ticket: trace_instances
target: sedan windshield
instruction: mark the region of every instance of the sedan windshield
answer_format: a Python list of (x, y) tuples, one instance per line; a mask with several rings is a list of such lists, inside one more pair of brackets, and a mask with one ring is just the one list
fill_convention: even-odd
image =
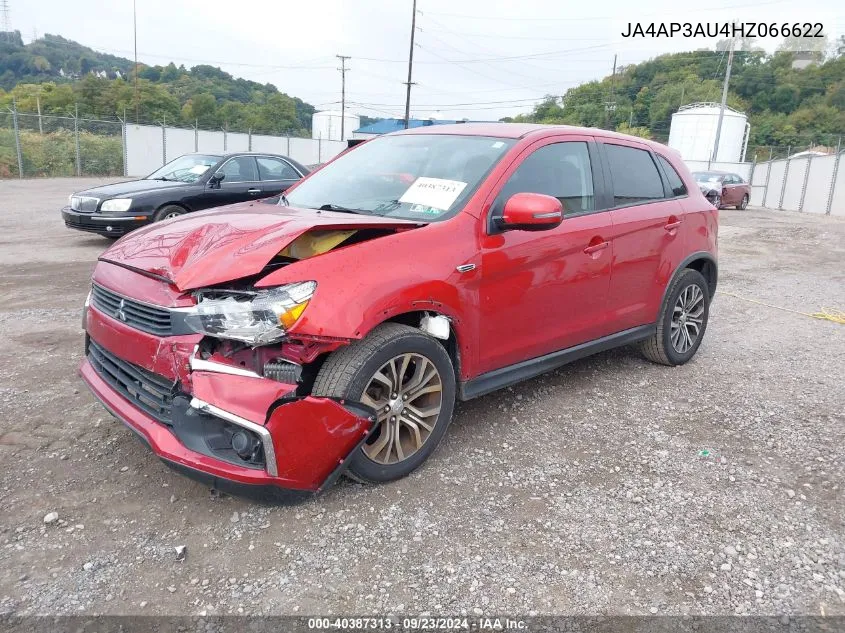
[(360, 145), (318, 171), (291, 191), (286, 198), (291, 206), (385, 216), (429, 222), (442, 220), (455, 215), (514, 141), (510, 139), (439, 134), (414, 134), (381, 137)]
[(192, 183), (199, 179), (210, 167), (214, 165), (220, 160), (219, 156), (210, 155), (188, 154), (175, 159), (165, 165), (146, 177), (145, 179), (171, 181), (178, 181), (188, 183)]

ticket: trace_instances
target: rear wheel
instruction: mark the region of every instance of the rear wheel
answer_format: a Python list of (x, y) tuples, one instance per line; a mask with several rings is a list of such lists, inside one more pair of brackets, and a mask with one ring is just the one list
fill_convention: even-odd
[(166, 205), (156, 211), (153, 217), (153, 221), (155, 222), (180, 216), (185, 213), (185, 209), (177, 205)]
[(678, 275), (668, 293), (654, 334), (641, 344), (641, 350), (645, 357), (654, 362), (672, 366), (684, 364), (694, 356), (701, 343), (708, 321), (710, 297), (709, 290), (706, 280), (697, 270), (686, 269)]
[(437, 447), (451, 420), (454, 405), (456, 384), (453, 366), (445, 349), (438, 341), (412, 327), (388, 322), (380, 326), (364, 339), (356, 341), (332, 354), (321, 367), (312, 390), (313, 395), (338, 397), (362, 402), (377, 411), (379, 426), (366, 443), (351, 459), (348, 472), (353, 478), (366, 482), (385, 482), (404, 477), (421, 465)]
[(742, 199), (740, 203), (736, 206), (736, 209), (741, 210), (745, 210), (749, 202), (749, 197), (746, 193)]

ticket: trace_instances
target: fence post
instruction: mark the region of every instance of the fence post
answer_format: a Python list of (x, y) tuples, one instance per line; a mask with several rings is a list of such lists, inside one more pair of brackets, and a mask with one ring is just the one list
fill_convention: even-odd
[(769, 184), (773, 153), (773, 149), (770, 145), (770, 152), (769, 159), (767, 163), (767, 168), (766, 179), (764, 184), (763, 207), (767, 209), (766, 202), (768, 192), (768, 188)]
[(802, 186), (801, 194), (798, 211), (803, 211), (803, 206), (808, 182), (811, 168), (813, 155), (809, 153), (807, 160), (807, 164)]
[[(757, 162), (756, 157), (756, 153), (755, 153), (750, 172), (748, 179), (749, 187), (749, 197), (753, 190), (754, 186), (753, 181), (755, 171)], [(749, 205), (750, 203), (750, 197), (749, 199)]]
[(321, 134), (319, 138), (318, 136), (318, 164), (322, 164), (322, 155), (321, 151), (322, 145), (322, 137)]
[(198, 119), (195, 119), (194, 133), (194, 151), (197, 152), (199, 151), (198, 146)]
[(19, 171), (19, 178), (23, 179), (24, 177), (23, 163), (18, 121), (17, 115), (16, 102), (14, 98), (13, 99), (12, 106), (11, 113), (12, 111), (14, 132), (16, 147), (16, 154)]
[(223, 150), (224, 152), (228, 151), (227, 148), (227, 135), (228, 131), (227, 126), (223, 128)]
[(167, 163), (166, 142), (166, 115), (163, 115), (161, 127), (162, 133), (162, 158), (163, 160), (162, 165), (165, 165)]
[(827, 215), (831, 214), (833, 198), (837, 180), (841, 156), (840, 145), (841, 141), (837, 144), (837, 148), (833, 172), (831, 179), (825, 213)]
[(76, 162), (76, 173), (77, 177), (81, 177), (81, 168), (80, 145), (79, 139), (78, 116), (78, 104), (75, 104), (74, 127), (75, 144)]
[(787, 160), (785, 168), (778, 206), (778, 210), (783, 210), (783, 202), (789, 173), (789, 169), (791, 160), (790, 156), (791, 154), (791, 146), (788, 146), (787, 156)]
[(290, 158), (291, 149), (290, 146), (290, 142), (291, 140), (289, 134), (286, 138), (286, 143), (287, 147), (286, 152), (286, 156)]
[(128, 177), (127, 150), (127, 129), (126, 108), (124, 108), (124, 115), (121, 121), (122, 125), (122, 139), (123, 161), (123, 175)]
[(248, 151), (252, 152), (252, 133), (251, 129), (252, 128), (248, 129)]

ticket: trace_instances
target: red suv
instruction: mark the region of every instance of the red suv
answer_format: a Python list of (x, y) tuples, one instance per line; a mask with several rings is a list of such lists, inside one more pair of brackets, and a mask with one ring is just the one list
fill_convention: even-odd
[(278, 200), (245, 203), (146, 226), (115, 243), (98, 261), (84, 319), (86, 357), (80, 372), (96, 396), (170, 466), (224, 491), (290, 499), (322, 490), (343, 473), (365, 482), (384, 482), (407, 475), (430, 456), (447, 430), (455, 401), (479, 396), (608, 348), (637, 342), (648, 359), (671, 366), (689, 362), (701, 343), (716, 282), (717, 211), (707, 202), (677, 153), (662, 145), (597, 129), (513, 124), (463, 124), (420, 128), (380, 137), (354, 147), (298, 183)]

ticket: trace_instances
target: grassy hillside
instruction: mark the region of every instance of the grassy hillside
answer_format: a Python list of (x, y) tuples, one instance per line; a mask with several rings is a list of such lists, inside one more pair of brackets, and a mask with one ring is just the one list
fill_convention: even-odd
[[(39, 100), (43, 114), (69, 114), (77, 104), (81, 116), (106, 117), (123, 116), (124, 111), (134, 116), (133, 61), (102, 53), (56, 35), (47, 35), (25, 46), (18, 32), (0, 34), (0, 106), (9, 105), (14, 97), (20, 110), (35, 112)], [(282, 133), (305, 134), (310, 128), (314, 106), (279, 91), (275, 86), (237, 78), (213, 66), (199, 65), (187, 69), (172, 63), (165, 66), (139, 65), (139, 117), (142, 122), (159, 122), (164, 118), (173, 124), (192, 125), (197, 121), (202, 128), (227, 127), (231, 130), (278, 134)]]
[[(671, 116), (681, 105), (695, 102), (720, 100), (726, 60), (723, 50), (664, 55), (642, 63), (624, 67), (614, 76), (583, 84), (567, 91), (562, 97), (550, 96), (529, 115), (510, 120), (557, 123), (608, 128), (664, 141), (668, 138)], [(839, 135), (845, 135), (845, 56), (839, 54), (801, 69), (792, 68), (796, 53), (783, 50), (772, 55), (749, 48), (735, 53), (728, 100), (730, 106), (748, 114), (751, 125), (749, 156), (754, 148), (760, 148), (761, 154), (768, 155), (762, 146), (797, 147), (818, 145), (836, 146)], [(605, 107), (609, 103), (615, 103), (615, 108)]]

